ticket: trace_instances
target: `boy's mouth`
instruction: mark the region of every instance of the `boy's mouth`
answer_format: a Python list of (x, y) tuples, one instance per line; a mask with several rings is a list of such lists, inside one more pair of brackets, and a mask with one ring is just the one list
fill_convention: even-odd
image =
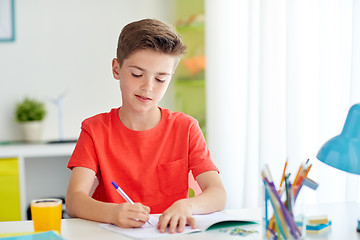
[(139, 95), (135, 95), (139, 100), (144, 101), (149, 101), (153, 99), (143, 96)]

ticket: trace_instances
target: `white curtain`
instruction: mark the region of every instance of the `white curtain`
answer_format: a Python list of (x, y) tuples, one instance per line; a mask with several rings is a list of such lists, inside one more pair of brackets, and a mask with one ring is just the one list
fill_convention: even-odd
[(302, 188), (298, 201), (313, 203), (352, 200), (360, 200), (359, 176), (348, 174), (327, 166), (316, 159), (316, 154), (324, 142), (341, 132), (348, 111), (352, 104), (360, 102), (360, 0), (205, 0), (206, 28), (206, 55), (207, 59), (206, 78), (207, 102), (207, 139), (212, 156), (219, 169), (228, 194), (227, 208), (250, 207), (260, 206), (263, 202), (260, 172), (264, 164), (268, 164), (278, 186), (285, 162), (288, 158), (288, 170), (294, 177), (301, 163), (309, 159), (313, 165), (308, 176), (319, 183), (318, 191)]

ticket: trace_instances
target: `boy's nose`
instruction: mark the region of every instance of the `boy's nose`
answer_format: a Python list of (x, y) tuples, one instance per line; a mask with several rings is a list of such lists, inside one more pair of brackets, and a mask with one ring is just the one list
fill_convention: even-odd
[(152, 91), (153, 86), (152, 79), (150, 78), (149, 78), (145, 79), (145, 80), (141, 86), (141, 89), (145, 91)]

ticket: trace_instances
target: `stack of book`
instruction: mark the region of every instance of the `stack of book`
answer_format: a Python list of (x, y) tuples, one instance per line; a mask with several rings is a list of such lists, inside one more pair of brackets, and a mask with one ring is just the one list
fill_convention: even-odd
[[(323, 216), (314, 216), (308, 217), (307, 221), (306, 222), (306, 233), (313, 234), (317, 234), (322, 233), (330, 229), (332, 224), (332, 221), (328, 219), (329, 218), (325, 215), (321, 215)], [(303, 224), (304, 223), (296, 219), (296, 223), (299, 228), (302, 228)]]
[(20, 233), (4, 234), (0, 233), (0, 239), (3, 240), (65, 240), (62, 236), (58, 234), (54, 231), (47, 231), (45, 232), (38, 232)]

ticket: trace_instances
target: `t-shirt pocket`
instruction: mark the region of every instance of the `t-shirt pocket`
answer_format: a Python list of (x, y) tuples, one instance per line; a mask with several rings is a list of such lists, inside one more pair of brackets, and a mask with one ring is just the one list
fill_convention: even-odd
[(158, 177), (159, 181), (160, 189), (163, 194), (167, 196), (171, 196), (185, 192), (188, 188), (188, 165), (186, 159), (179, 159), (171, 162), (163, 163), (158, 165)]

